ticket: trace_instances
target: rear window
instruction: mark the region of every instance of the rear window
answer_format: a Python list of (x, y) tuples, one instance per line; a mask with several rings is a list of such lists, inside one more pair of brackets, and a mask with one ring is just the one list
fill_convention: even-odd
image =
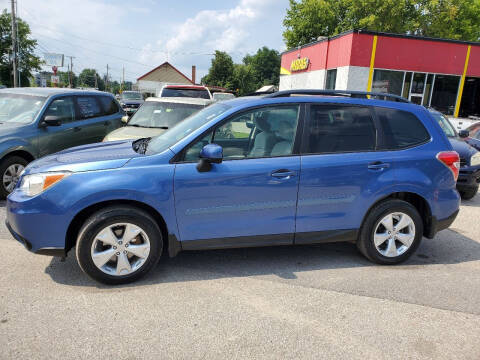
[(85, 119), (94, 117), (101, 116), (103, 111), (101, 110), (96, 98), (92, 96), (79, 96), (81, 97), (77, 97), (77, 102), (80, 115), (80, 118)]
[(319, 153), (330, 153), (349, 152), (370, 151), (375, 150), (376, 144), (376, 131), (370, 110), (368, 108), (347, 106), (329, 105), (311, 105), (310, 118), (308, 133), (309, 137), (308, 147), (306, 153), (314, 154)]
[(416, 116), (409, 112), (395, 109), (383, 108), (376, 108), (376, 112), (383, 129), (384, 144), (380, 148), (383, 150), (393, 150), (406, 148), (421, 144), (429, 140), (430, 136), (420, 120)]
[(116, 102), (113, 97), (105, 96), (101, 96), (99, 97), (102, 108), (102, 109), (105, 115), (111, 115), (117, 113), (119, 110)]
[(162, 97), (186, 97), (197, 98), (210, 99), (210, 97), (208, 91), (204, 89), (191, 89), (171, 88), (164, 88), (162, 91)]

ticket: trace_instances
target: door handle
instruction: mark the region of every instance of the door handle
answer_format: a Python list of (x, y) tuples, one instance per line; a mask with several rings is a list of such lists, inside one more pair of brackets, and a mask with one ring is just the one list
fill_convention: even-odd
[(82, 128), (80, 127), (74, 127), (73, 130), (74, 132), (78, 132), (81, 131)]
[(389, 163), (385, 163), (380, 161), (376, 161), (368, 164), (368, 169), (373, 170), (382, 170), (390, 167), (390, 165)]
[(271, 176), (275, 178), (284, 178), (289, 179), (290, 177), (295, 176), (295, 172), (287, 169), (279, 169), (281, 170), (277, 170), (271, 173)]

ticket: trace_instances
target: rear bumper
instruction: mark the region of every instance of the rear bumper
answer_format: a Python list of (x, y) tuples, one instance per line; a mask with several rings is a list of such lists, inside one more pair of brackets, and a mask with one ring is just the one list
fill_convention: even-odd
[(446, 218), (439, 220), (435, 218), (437, 217), (432, 217), (432, 223), (431, 225), (429, 234), (427, 234), (428, 239), (429, 238), (434, 238), (434, 237), (438, 232), (448, 228), (453, 223), (457, 216), (459, 212), (459, 209)]

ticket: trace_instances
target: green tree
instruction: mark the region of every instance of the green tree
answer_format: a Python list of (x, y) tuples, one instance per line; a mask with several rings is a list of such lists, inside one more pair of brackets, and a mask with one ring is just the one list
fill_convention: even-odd
[(265, 47), (260, 48), (255, 55), (246, 55), (243, 60), (244, 64), (251, 67), (252, 74), (256, 89), (264, 85), (279, 85), (279, 72), (281, 60), (279, 52), (276, 50)]
[[(65, 72), (61, 71), (57, 71), (57, 76), (59, 76), (59, 87), (68, 87), (69, 85), (69, 72), (67, 71)], [(78, 79), (75, 73), (71, 72), (71, 78), (73, 87), (76, 87), (78, 82)]]
[(480, 0), (424, 0), (419, 2), (418, 15), (418, 24), (416, 30), (417, 34), (426, 36), (447, 38), (470, 41), (478, 41), (480, 38)]
[(83, 69), (78, 78), (78, 86), (83, 87), (95, 88), (96, 86), (99, 90), (103, 91), (105, 88), (105, 83), (101, 76), (99, 75), (95, 69)]
[(320, 36), (333, 36), (341, 32), (353, 29), (363, 29), (386, 32), (399, 33), (477, 41), (480, 37), (480, 0), (298, 0), (290, 0), (290, 6), (284, 19), (285, 30), (283, 36), (288, 48), (299, 46), (315, 40)]
[[(20, 76), (21, 86), (29, 86), (32, 72), (40, 70), (40, 66), (42, 62), (40, 58), (34, 55), (34, 50), (37, 44), (36, 40), (29, 38), (31, 32), (28, 24), (21, 19), (17, 18), (19, 53), (18, 52), (19, 60), (18, 68), (20, 71)], [(10, 60), (10, 55), (12, 51), (11, 20), (11, 14), (4, 10), (0, 16), (0, 83), (7, 86), (13, 86), (12, 62)]]
[(208, 85), (226, 87), (231, 82), (234, 68), (234, 64), (231, 56), (224, 52), (216, 50), (215, 55), (211, 62), (211, 66), (207, 75), (202, 78), (201, 82)]
[(228, 89), (238, 94), (236, 95), (242, 96), (253, 92), (257, 89), (257, 85), (255, 79), (254, 72), (250, 65), (239, 64), (235, 64), (231, 80), (227, 85)]

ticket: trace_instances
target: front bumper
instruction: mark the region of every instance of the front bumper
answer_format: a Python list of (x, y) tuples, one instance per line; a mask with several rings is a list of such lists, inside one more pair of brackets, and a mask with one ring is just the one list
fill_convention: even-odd
[(40, 196), (28, 198), (15, 191), (7, 198), (6, 209), (6, 226), (14, 238), (25, 246), (26, 249), (37, 254), (56, 256), (65, 256), (65, 251), (66, 235), (68, 227), (73, 217), (59, 205), (61, 201), (49, 201)]
[[(51, 256), (65, 257), (66, 253), (64, 248), (46, 247), (44, 248), (39, 248), (33, 253), (37, 254)], [(23, 244), (26, 249), (30, 251), (32, 251), (32, 243), (26, 239), (24, 238), (13, 230), (8, 220), (5, 223), (7, 228), (13, 237), (18, 241)]]
[(459, 176), (457, 182), (457, 189), (462, 189), (476, 187), (480, 182), (480, 168), (472, 168), (468, 167), (466, 168), (461, 168), (459, 174)]

